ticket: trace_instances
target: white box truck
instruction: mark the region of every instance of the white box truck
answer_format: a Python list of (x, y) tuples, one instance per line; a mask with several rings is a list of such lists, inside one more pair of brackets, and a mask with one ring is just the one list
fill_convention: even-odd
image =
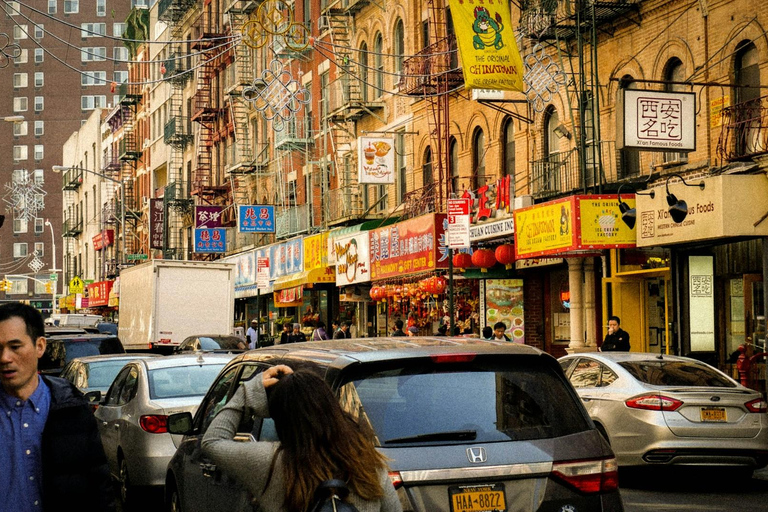
[(232, 334), (234, 318), (234, 265), (229, 263), (161, 260), (152, 261), (122, 270), (120, 276), (118, 336), (126, 350), (151, 350), (168, 353), (188, 336), (203, 334)]

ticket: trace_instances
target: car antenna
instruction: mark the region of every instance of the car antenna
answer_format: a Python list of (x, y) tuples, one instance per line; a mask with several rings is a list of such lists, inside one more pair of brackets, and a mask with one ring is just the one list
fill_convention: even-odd
[(196, 362), (200, 364), (206, 363), (205, 362), (205, 361), (202, 353), (198, 353)]

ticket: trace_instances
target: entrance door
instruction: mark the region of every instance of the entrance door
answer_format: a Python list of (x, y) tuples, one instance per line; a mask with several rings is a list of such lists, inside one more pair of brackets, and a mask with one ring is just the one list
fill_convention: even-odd
[[(670, 318), (669, 281), (662, 276), (653, 277), (624, 278), (613, 283), (613, 293), (612, 310), (616, 316), (620, 316), (622, 329), (629, 333), (631, 344), (631, 352), (642, 352), (667, 353), (667, 326)], [(603, 336), (606, 331), (604, 325)]]
[(744, 274), (743, 279), (744, 311), (745, 328), (745, 334), (747, 338), (751, 338), (752, 348), (752, 352), (761, 352), (765, 347), (766, 330), (764, 298), (763, 291), (763, 279), (761, 274)]
[(668, 308), (669, 298), (668, 282), (662, 277), (644, 279), (645, 322), (647, 335), (647, 351), (655, 353), (667, 353), (667, 329), (669, 313)]

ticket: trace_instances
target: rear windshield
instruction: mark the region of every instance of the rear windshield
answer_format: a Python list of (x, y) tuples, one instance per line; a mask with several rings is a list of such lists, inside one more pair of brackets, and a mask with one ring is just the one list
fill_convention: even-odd
[(71, 359), (97, 355), (116, 354), (126, 353), (118, 338), (103, 338), (101, 339), (75, 340), (48, 340), (45, 353), (40, 359), (38, 367), (42, 370), (63, 368)]
[(108, 389), (118, 372), (131, 360), (124, 359), (87, 364), (87, 381), (83, 387), (92, 388), (101, 388)]
[(665, 361), (650, 360), (646, 361), (631, 361), (618, 363), (619, 365), (628, 371), (635, 378), (644, 383), (659, 386), (679, 386), (683, 387), (694, 386), (721, 387), (736, 387), (736, 384), (712, 368), (700, 363), (684, 361)]
[(367, 418), (375, 433), (381, 446), (418, 443), (485, 442), (553, 438), (584, 431), (590, 428), (576, 400), (562, 380), (556, 377), (552, 370), (541, 366), (521, 367), (510, 365), (436, 371), (435, 364), (424, 368), (387, 370), (372, 374), (343, 386), (340, 391), (342, 402), (358, 401), (361, 408), (348, 403), (347, 410), (359, 410), (361, 415)]
[(154, 369), (149, 371), (149, 390), (151, 399), (160, 399), (193, 396), (203, 396), (206, 392), (224, 364), (212, 364), (174, 367)]

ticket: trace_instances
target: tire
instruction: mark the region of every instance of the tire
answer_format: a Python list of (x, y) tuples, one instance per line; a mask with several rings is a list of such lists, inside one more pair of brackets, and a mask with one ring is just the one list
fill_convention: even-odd
[(124, 457), (119, 458), (118, 482), (119, 490), (119, 497), (124, 511), (128, 511), (132, 509), (133, 501), (132, 491), (128, 472), (127, 463)]
[(180, 495), (177, 486), (172, 480), (169, 484), (170, 491), (169, 493), (167, 507), (168, 512), (182, 512), (182, 508)]

